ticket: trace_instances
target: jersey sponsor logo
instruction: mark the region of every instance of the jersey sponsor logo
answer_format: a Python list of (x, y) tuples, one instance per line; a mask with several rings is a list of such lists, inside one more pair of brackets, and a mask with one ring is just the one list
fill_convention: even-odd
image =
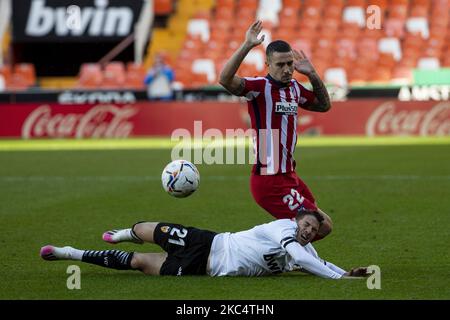
[(266, 262), (268, 267), (274, 275), (275, 274), (280, 273), (282, 272), (281, 268), (275, 258), (276, 256), (276, 254), (266, 254), (262, 256)]
[(277, 102), (275, 106), (275, 113), (285, 115), (297, 115), (298, 105), (297, 103), (293, 102)]

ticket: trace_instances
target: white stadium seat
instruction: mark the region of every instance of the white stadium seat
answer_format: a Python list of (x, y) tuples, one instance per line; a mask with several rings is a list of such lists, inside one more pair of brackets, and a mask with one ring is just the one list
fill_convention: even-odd
[(402, 57), (402, 52), (400, 44), (398, 38), (390, 37), (384, 37), (386, 38), (381, 38), (378, 43), (378, 48), (379, 52), (386, 53), (391, 53), (396, 61), (400, 61)]
[(417, 68), (420, 69), (436, 70), (440, 68), (440, 62), (438, 58), (432, 57), (424, 57), (419, 59), (417, 64)]
[(199, 35), (202, 41), (205, 42), (209, 41), (210, 36), (209, 27), (209, 22), (205, 19), (191, 19), (190, 21), (189, 19), (187, 30), (190, 35), (195, 36)]
[(343, 11), (343, 21), (347, 23), (355, 23), (359, 25), (361, 27), (365, 27), (366, 21), (364, 9), (362, 7), (348, 6), (350, 7), (345, 7)]
[(209, 83), (213, 83), (216, 79), (216, 74), (214, 61), (210, 59), (197, 59), (193, 61), (192, 66), (192, 72), (195, 73), (202, 73), (207, 75), (207, 78)]
[(248, 54), (244, 60), (243, 63), (247, 64), (251, 64), (255, 65), (255, 66), (258, 71), (262, 71), (264, 68), (265, 61), (265, 57), (264, 52), (260, 49), (252, 49)]
[(415, 17), (407, 19), (406, 24), (406, 30), (411, 33), (420, 33), (423, 39), (428, 39), (429, 37), (429, 31), (428, 22), (426, 18), (422, 17)]
[(324, 77), (325, 82), (331, 84), (336, 85), (340, 87), (346, 87), (348, 83), (347, 81), (347, 77), (346, 72), (344, 68), (329, 68), (325, 70)]

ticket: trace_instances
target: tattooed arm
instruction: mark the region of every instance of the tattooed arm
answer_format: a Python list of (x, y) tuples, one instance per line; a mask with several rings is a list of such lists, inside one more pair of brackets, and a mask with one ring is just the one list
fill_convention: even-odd
[(327, 112), (331, 107), (330, 98), (326, 88), (323, 82), (315, 71), (308, 75), (309, 80), (312, 85), (314, 94), (315, 94), (315, 98), (313, 104), (307, 107), (310, 111)]
[(264, 40), (264, 35), (258, 39), (258, 36), (262, 29), (262, 21), (257, 21), (251, 25), (246, 34), (246, 39), (240, 47), (232, 56), (227, 62), (224, 67), (220, 75), (219, 83), (226, 89), (231, 93), (238, 96), (241, 95), (244, 89), (244, 79), (235, 75), (240, 65), (248, 53), (252, 48), (261, 44)]
[(295, 50), (293, 50), (295, 60), (294, 65), (296, 71), (305, 75), (309, 78), (310, 82), (312, 85), (315, 96), (314, 102), (304, 108), (311, 111), (324, 112), (328, 111), (331, 107), (330, 97), (324, 84), (309, 60), (303, 52), (300, 53)]

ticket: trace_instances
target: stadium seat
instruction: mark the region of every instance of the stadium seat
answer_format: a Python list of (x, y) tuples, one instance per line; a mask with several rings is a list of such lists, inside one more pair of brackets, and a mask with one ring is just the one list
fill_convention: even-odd
[(101, 87), (115, 89), (123, 87), (125, 83), (126, 76), (124, 62), (114, 61), (116, 62), (111, 62), (106, 65), (103, 72), (103, 79)]
[(11, 78), (12, 74), (12, 69), (10, 65), (2, 65), (4, 66), (0, 66), (0, 73), (3, 77), (5, 81), (6, 86), (7, 85)]
[(259, 1), (257, 0), (239, 0), (239, 10), (252, 10), (250, 11), (256, 12), (257, 6), (258, 8)]
[(407, 31), (413, 34), (421, 34), (421, 36), (425, 39), (429, 38), (429, 31), (428, 22), (427, 18), (421, 17), (413, 17), (415, 18), (411, 18), (407, 19), (406, 23), (406, 27)]
[(391, 77), (391, 81), (392, 83), (401, 84), (409, 84), (412, 80), (413, 79), (412, 72), (411, 68), (398, 65), (397, 65), (393, 71)]
[(100, 87), (102, 83), (103, 79), (103, 75), (100, 64), (94, 63), (83, 63), (80, 68), (80, 72), (77, 87), (89, 89), (96, 88)]
[(187, 30), (188, 34), (192, 36), (194, 38), (198, 36), (204, 43), (208, 41), (210, 38), (209, 25), (209, 21), (205, 19), (190, 19), (188, 23)]
[(215, 14), (215, 21), (232, 21), (234, 18), (234, 10), (231, 8), (221, 8), (217, 10)]
[(438, 58), (432, 57), (423, 57), (418, 60), (417, 67), (419, 69), (436, 70), (440, 68), (440, 62)]
[(392, 53), (380, 53), (378, 62), (377, 66), (381, 68), (386, 68), (391, 69), (395, 67), (396, 63), (396, 61)]
[(215, 82), (216, 78), (216, 73), (215, 66), (214, 62), (210, 59), (197, 59), (193, 61), (191, 68), (193, 74), (204, 74), (208, 77), (206, 78), (208, 83), (212, 83)]
[(265, 61), (265, 57), (264, 53), (262, 49), (254, 48), (248, 54), (245, 58), (243, 62), (245, 64), (247, 64), (254, 65), (257, 71), (261, 72), (264, 68)]
[(384, 67), (378, 67), (374, 69), (374, 71), (369, 74), (369, 76), (368, 80), (371, 82), (380, 82), (385, 83), (390, 81), (391, 79), (391, 71), (392, 69)]
[(359, 25), (352, 23), (343, 23), (340, 28), (340, 36), (348, 38), (353, 38), (355, 39), (359, 37), (362, 29), (359, 26)]
[(210, 84), (208, 77), (208, 75), (204, 73), (194, 73), (192, 75), (190, 83), (189, 83), (185, 85), (189, 88), (200, 87), (205, 86)]
[(405, 23), (405, 21), (401, 19), (395, 18), (387, 18), (385, 22), (383, 27), (384, 27), (386, 34), (387, 37), (390, 37), (403, 38), (405, 33), (404, 27)]
[(173, 0), (154, 0), (154, 9), (155, 15), (168, 15), (172, 12), (173, 8)]
[(420, 17), (427, 18), (428, 14), (428, 10), (429, 10), (428, 6), (428, 2), (425, 4), (417, 4), (417, 1), (414, 1), (412, 6), (410, 9), (409, 17)]
[(0, 72), (0, 92), (2, 92), (6, 90), (6, 81), (3, 75)]
[(402, 52), (399, 40), (397, 38), (389, 37), (391, 38), (386, 37), (379, 40), (378, 45), (378, 49), (380, 52), (387, 53), (392, 53), (397, 62), (400, 60), (402, 56)]
[(364, 0), (347, 0), (346, 3), (347, 6), (354, 7), (365, 7), (366, 3), (366, 1)]
[(267, 26), (268, 22), (269, 23), (273, 26), (277, 26), (279, 24), (279, 20), (278, 15), (282, 7), (281, 0), (260, 0), (259, 2), (259, 6), (257, 10), (256, 15), (257, 19), (262, 21), (264, 26), (265, 25)]
[(18, 81), (23, 81), (24, 85), (27, 86), (31, 86), (35, 85), (36, 81), (36, 74), (34, 65), (30, 63), (19, 63), (15, 65), (14, 66), (14, 71), (13, 78), (16, 77), (16, 81), (18, 76), (21, 79)]
[(353, 23), (357, 24), (361, 28), (365, 26), (366, 22), (365, 13), (365, 8), (362, 7), (350, 6), (349, 7), (345, 7), (343, 10), (342, 18), (344, 22), (349, 23)]
[(291, 45), (294, 50), (301, 51), (301, 50), (305, 53), (307, 57), (311, 57), (312, 55), (312, 41), (307, 39), (298, 39), (296, 40), (291, 42)]
[(216, 3), (216, 8), (224, 8), (222, 7), (234, 8), (235, 2), (235, 0), (217, 0)]
[(360, 84), (365, 83), (368, 81), (369, 73), (366, 69), (362, 68), (354, 68), (350, 71), (349, 78), (349, 83), (354, 85), (355, 84)]
[(144, 83), (145, 75), (146, 77), (146, 72), (145, 67), (141, 64), (137, 64), (133, 62), (129, 62), (126, 66), (126, 74), (125, 87), (128, 88), (132, 88), (141, 89), (145, 87)]
[(335, 85), (342, 87), (346, 87), (348, 83), (347, 80), (347, 76), (346, 72), (344, 68), (329, 68), (325, 70), (324, 75), (324, 81), (327, 83)]
[(446, 52), (448, 53), (445, 55), (444, 54), (444, 58), (442, 63), (442, 66), (445, 67), (449, 68), (450, 66), (450, 52)]

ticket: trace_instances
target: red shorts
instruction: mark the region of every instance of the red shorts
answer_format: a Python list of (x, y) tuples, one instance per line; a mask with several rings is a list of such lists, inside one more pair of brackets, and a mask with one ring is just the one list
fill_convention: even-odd
[(299, 209), (317, 210), (314, 197), (305, 183), (299, 178), (295, 172), (288, 173), (275, 175), (251, 175), (250, 186), (252, 194), (256, 202), (264, 209), (277, 219), (290, 218), (295, 217)]

